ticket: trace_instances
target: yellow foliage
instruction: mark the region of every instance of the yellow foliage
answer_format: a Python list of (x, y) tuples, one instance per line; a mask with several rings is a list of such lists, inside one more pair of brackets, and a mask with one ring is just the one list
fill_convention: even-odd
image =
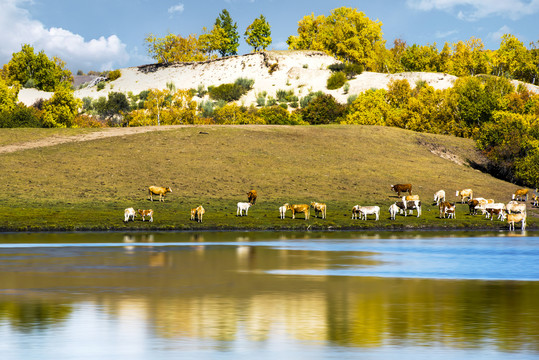
[(215, 123), (220, 124), (265, 124), (264, 120), (253, 113), (254, 112), (245, 111), (245, 109), (233, 103), (225, 105), (221, 108), (215, 110), (214, 117)]
[(380, 90), (369, 90), (359, 95), (356, 99), (350, 106), (348, 115), (342, 123), (346, 124), (369, 125), (386, 125), (388, 114), (391, 108), (385, 99), (386, 91), (382, 89)]

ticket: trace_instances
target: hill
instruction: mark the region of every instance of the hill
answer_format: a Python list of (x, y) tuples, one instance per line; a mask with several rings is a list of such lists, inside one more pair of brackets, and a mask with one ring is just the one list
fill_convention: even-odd
[[(76, 129), (0, 129), (0, 138), (7, 139), (0, 144), (1, 171), (0, 182), (5, 184), (5, 199), (0, 205), (0, 227), (4, 230), (209, 229), (281, 229), (329, 228), (338, 229), (363, 228), (506, 228), (507, 224), (467, 215), (467, 205), (457, 205), (457, 220), (437, 219), (437, 208), (431, 204), (433, 193), (444, 188), (450, 201), (455, 201), (455, 190), (472, 187), (476, 195), (507, 202), (517, 186), (494, 178), (469, 166), (482, 161), (471, 140), (446, 136), (418, 133), (395, 128), (369, 126), (178, 126), (146, 128), (144, 132), (119, 128), (100, 130)], [(398, 198), (390, 190), (390, 184), (411, 182), (425, 204), (421, 218), (399, 216), (396, 221), (390, 221), (386, 208)], [(320, 220), (313, 217), (308, 221), (278, 218), (278, 207), (284, 203), (307, 203), (319, 201), (328, 203), (328, 220)], [(381, 222), (350, 220), (350, 210), (355, 204), (378, 205), (382, 208)], [(155, 223), (139, 221), (123, 224), (123, 209), (130, 207), (155, 210)], [(246, 192), (256, 188), (260, 198), (247, 217), (237, 219), (235, 203), (246, 200)], [(147, 189), (149, 185), (170, 186), (173, 191), (164, 203), (147, 201)], [(207, 209), (203, 224), (189, 221), (189, 209), (201, 204)], [(537, 210), (529, 213), (529, 227), (537, 227)], [(20, 145), (15, 150), (3, 151), (7, 146)]]
[[(297, 97), (303, 97), (311, 91), (320, 91), (333, 95), (340, 103), (346, 103), (349, 94), (358, 94), (372, 88), (387, 88), (387, 84), (393, 79), (407, 79), (413, 88), (419, 79), (439, 90), (453, 86), (456, 76), (439, 73), (411, 73), (389, 74), (366, 72), (349, 81), (350, 88), (346, 95), (342, 89), (327, 90), (326, 83), (331, 71), (326, 67), (339, 61), (323, 52), (310, 51), (269, 51), (237, 56), (233, 56), (201, 62), (145, 65), (121, 69), (122, 76), (115, 81), (107, 82), (105, 88), (99, 91), (96, 86), (75, 90), (75, 96), (81, 99), (85, 97), (98, 98), (106, 95), (111, 91), (136, 94), (152, 88), (165, 89), (168, 83), (173, 83), (179, 89), (197, 89), (199, 85), (208, 86), (234, 82), (239, 76), (255, 80), (253, 89), (238, 101), (246, 105), (256, 104), (256, 95), (263, 91), (275, 98), (277, 90), (293, 90)], [(49, 99), (53, 94), (30, 89), (21, 89), (18, 99), (27, 105), (31, 105), (39, 98)], [(539, 87), (525, 84), (531, 91), (539, 93)]]

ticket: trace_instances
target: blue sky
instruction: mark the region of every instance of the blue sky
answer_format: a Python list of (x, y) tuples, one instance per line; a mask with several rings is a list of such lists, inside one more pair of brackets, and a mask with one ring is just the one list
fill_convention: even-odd
[(0, 0), (0, 65), (8, 62), (13, 52), (19, 51), (23, 42), (33, 45), (36, 51), (43, 50), (50, 56), (57, 56), (63, 59), (71, 70), (105, 70), (152, 63), (144, 43), (145, 36), (150, 33), (163, 36), (170, 32), (186, 36), (192, 33), (200, 34), (203, 25), (210, 29), (221, 10), (226, 8), (238, 26), (238, 31), (241, 35), (239, 53), (244, 55), (252, 50), (244, 42), (243, 34), (247, 26), (262, 13), (271, 25), (273, 42), (269, 49), (285, 49), (288, 36), (297, 34), (297, 23), (305, 14), (329, 15), (332, 9), (343, 6), (353, 7), (365, 13), (371, 20), (380, 20), (383, 24), (382, 29), (387, 48), (391, 47), (395, 38), (402, 38), (409, 45), (416, 43), (421, 45), (437, 43), (439, 50), (446, 41), (450, 43), (468, 39), (473, 36), (481, 38), (488, 49), (498, 49), (502, 33), (513, 33), (528, 47), (530, 42), (539, 40), (539, 0), (365, 0), (288, 0), (71, 0)]

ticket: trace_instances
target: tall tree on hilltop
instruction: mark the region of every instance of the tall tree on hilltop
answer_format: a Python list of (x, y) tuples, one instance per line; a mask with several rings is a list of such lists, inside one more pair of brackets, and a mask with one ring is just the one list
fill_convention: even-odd
[(270, 45), (272, 41), (271, 34), (271, 27), (262, 14), (260, 17), (255, 19), (252, 24), (248, 26), (245, 32), (245, 39), (248, 45), (252, 46), (255, 52), (257, 51), (264, 50)]
[(224, 36), (227, 41), (223, 41), (220, 48), (216, 50), (222, 55), (220, 56), (236, 55), (239, 44), (239, 35), (237, 31), (237, 25), (232, 19), (229, 13), (225, 8), (222, 11), (216, 19), (215, 26), (224, 30)]

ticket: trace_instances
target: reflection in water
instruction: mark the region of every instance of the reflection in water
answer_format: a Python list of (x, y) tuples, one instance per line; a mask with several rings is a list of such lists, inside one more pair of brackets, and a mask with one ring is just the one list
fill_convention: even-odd
[[(299, 349), (312, 349), (323, 344), (344, 349), (396, 349), (409, 347), (480, 351), (539, 355), (539, 281), (514, 281), (452, 280), (339, 276), (278, 275), (269, 273), (278, 270), (329, 270), (378, 266), (383, 261), (377, 252), (316, 250), (279, 247), (297, 234), (288, 234), (274, 241), (273, 245), (256, 245), (256, 237), (244, 235), (226, 239), (226, 245), (220, 245), (209, 233), (203, 237), (190, 234), (184, 246), (151, 246), (162, 241), (161, 236), (127, 235), (118, 240), (133, 248), (91, 246), (58, 248), (36, 247), (22, 249), (6, 247), (0, 251), (0, 335), (8, 326), (14, 334), (21, 333), (20, 342), (28, 329), (49, 333), (55, 328), (80, 324), (81, 330), (88, 317), (102, 319), (94, 325), (103, 332), (96, 331), (94, 347), (107, 342), (107, 328), (127, 334), (141, 328), (137, 339), (152, 348), (168, 349), (176, 341), (190, 341), (193, 345), (205, 341), (217, 341), (216, 350), (242, 354), (236, 343), (296, 344)], [(516, 261), (515, 251), (521, 245), (513, 243), (507, 250), (507, 261)], [(75, 331), (65, 331), (59, 341), (72, 342)], [(538, 257), (532, 242), (526, 249), (527, 255)], [(319, 238), (321, 248), (332, 241)], [(384, 240), (370, 238), (371, 244), (381, 244)], [(129, 325), (112, 327), (113, 323)]]

